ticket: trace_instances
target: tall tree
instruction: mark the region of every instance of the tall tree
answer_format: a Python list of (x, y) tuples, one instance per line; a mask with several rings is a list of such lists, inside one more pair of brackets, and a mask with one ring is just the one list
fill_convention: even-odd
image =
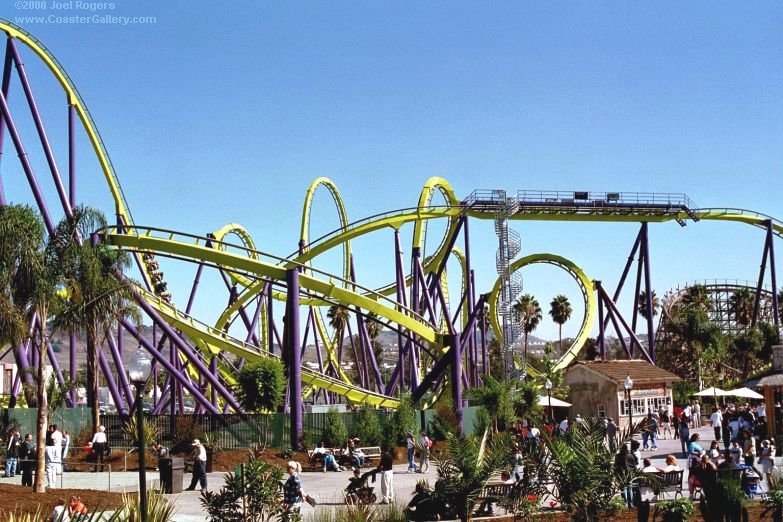
[(381, 365), (382, 361), (383, 349), (379, 341), (377, 340), (384, 328), (383, 324), (379, 319), (378, 315), (374, 312), (370, 312), (366, 318), (366, 326), (368, 335), (370, 338), (374, 355), (377, 363)]
[(542, 310), (537, 300), (530, 294), (524, 294), (513, 304), (513, 311), (518, 321), (522, 324), (524, 336), (524, 356), (526, 362), (528, 358), (528, 337), (537, 327), (542, 319)]
[(561, 355), (563, 354), (562, 333), (562, 325), (569, 320), (573, 311), (570, 303), (568, 299), (565, 295), (559, 294), (551, 301), (549, 314), (553, 321), (559, 325), (559, 346)]
[[(643, 289), (639, 294), (638, 298), (637, 309), (638, 314), (646, 319), (648, 317), (647, 304), (647, 292)], [(660, 301), (656, 294), (654, 290), (651, 292), (652, 312), (651, 316), (655, 317), (657, 315), (660, 308)]]
[[(3, 239), (0, 249), (0, 326), (0, 344), (7, 342), (18, 344), (25, 340), (30, 342), (32, 349), (38, 349), (38, 364), (36, 369), (37, 451), (34, 491), (39, 494), (45, 492), (45, 441), (48, 422), (48, 401), (45, 372), (48, 343), (47, 325), (50, 305), (54, 298), (62, 273), (58, 258), (53, 251), (53, 237), (46, 243), (42, 221), (35, 211), (26, 206), (13, 205), (0, 208), (0, 235)], [(36, 325), (29, 331), (28, 324)]]
[(731, 311), (737, 324), (744, 329), (750, 325), (752, 321), (755, 301), (755, 294), (748, 288), (740, 288), (732, 293), (729, 300)]
[(51, 246), (64, 270), (64, 290), (53, 323), (55, 329), (65, 331), (77, 331), (85, 334), (87, 357), (87, 401), (92, 410), (92, 427), (96, 431), (99, 424), (99, 403), (98, 354), (102, 340), (111, 335), (113, 326), (121, 315), (138, 322), (139, 311), (134, 305), (130, 282), (122, 276), (122, 271), (129, 263), (128, 257), (103, 245), (92, 247), (86, 239), (96, 230), (106, 225), (106, 219), (100, 211), (84, 206), (73, 208), (72, 216), (64, 218), (58, 226)]
[[(327, 316), (330, 325), (335, 331), (334, 345), (337, 350), (339, 364), (342, 364), (342, 352), (344, 333), (348, 323), (350, 315), (348, 308), (342, 305), (333, 305), (328, 309)], [(359, 362), (354, 360), (355, 364)]]

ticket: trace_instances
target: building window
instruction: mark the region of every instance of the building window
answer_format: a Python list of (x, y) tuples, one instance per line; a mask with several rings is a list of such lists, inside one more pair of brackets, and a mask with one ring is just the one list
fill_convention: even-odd
[(604, 404), (599, 404), (597, 410), (597, 418), (602, 419), (606, 417), (606, 408)]

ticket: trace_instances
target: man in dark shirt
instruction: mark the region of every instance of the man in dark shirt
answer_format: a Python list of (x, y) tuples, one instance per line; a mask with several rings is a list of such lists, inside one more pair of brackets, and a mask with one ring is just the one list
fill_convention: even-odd
[(20, 467), (22, 475), (22, 486), (32, 487), (33, 483), (32, 479), (33, 475), (34, 462), (36, 455), (36, 448), (32, 440), (32, 435), (28, 433), (25, 436), (25, 440), (20, 449)]
[(393, 458), (391, 451), (388, 447), (384, 447), (381, 457), (378, 469), (381, 471), (381, 504), (391, 503), (393, 500)]

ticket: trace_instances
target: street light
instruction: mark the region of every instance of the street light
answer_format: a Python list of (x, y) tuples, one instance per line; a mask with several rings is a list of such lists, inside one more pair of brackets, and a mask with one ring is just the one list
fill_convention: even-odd
[(629, 431), (633, 426), (632, 415), (631, 392), (633, 385), (633, 381), (628, 374), (624, 382), (624, 386), (626, 394), (626, 406), (628, 411), (629, 425)]
[(554, 420), (552, 413), (551, 398), (551, 392), (553, 385), (550, 379), (548, 377), (545, 383), (545, 389), (547, 390), (548, 402), (550, 421)]
[(141, 522), (146, 522), (147, 518), (146, 466), (146, 461), (145, 456), (146, 451), (144, 435), (143, 400), (143, 391), (151, 371), (151, 360), (146, 351), (139, 346), (136, 352), (129, 362), (128, 367), (128, 373), (129, 379), (135, 387), (136, 395), (135, 394), (137, 436), (139, 447), (139, 502), (141, 518)]

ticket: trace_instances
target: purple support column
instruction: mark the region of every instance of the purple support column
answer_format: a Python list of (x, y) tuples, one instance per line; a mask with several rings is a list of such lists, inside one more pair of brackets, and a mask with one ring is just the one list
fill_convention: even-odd
[(753, 328), (757, 324), (760, 306), (760, 300), (764, 279), (771, 240), (769, 232), (768, 232), (765, 238), (765, 242), (763, 252), (755, 295), (754, 302), (754, 307), (751, 325)]
[[(405, 277), (402, 262), (402, 250), (399, 233), (399, 230), (395, 230), (394, 236), (395, 240), (396, 279), (396, 297), (399, 304), (405, 305)], [(403, 351), (403, 336), (401, 330), (398, 330), (398, 364), (399, 372), (394, 371), (399, 377), (399, 382), (400, 390), (404, 390), (405, 358)], [(392, 386), (392, 392), (396, 383), (394, 379), (386, 387)]]
[(646, 294), (647, 320), (647, 325), (648, 345), (650, 356), (654, 365), (656, 357), (655, 352), (654, 326), (653, 321), (652, 298), (652, 290), (650, 268), (649, 246), (648, 237), (648, 225), (645, 221), (642, 225), (642, 230), (643, 234), (641, 247), (645, 262), (644, 265), (645, 290)]
[(273, 305), (274, 299), (271, 284), (267, 281), (267, 286), (268, 290), (267, 295), (267, 315), (266, 319), (267, 323), (268, 349), (269, 353), (274, 354), (274, 326)]
[(605, 330), (606, 324), (604, 320), (604, 304), (600, 297), (600, 293), (597, 289), (601, 286), (601, 281), (594, 281), (595, 290), (598, 295), (599, 331), (598, 336), (598, 343), (600, 356), (602, 361), (606, 361), (607, 359), (605, 344)]
[[(131, 389), (126, 372), (124, 368), (124, 364), (120, 350), (119, 345), (115, 344), (114, 340), (111, 336), (107, 336), (109, 346), (111, 355), (114, 362), (121, 388), (120, 388), (129, 406), (135, 401), (135, 395)], [(126, 412), (120, 411), (124, 414)]]
[[(644, 348), (635, 334), (631, 329), (617, 308), (616, 305), (602, 287), (599, 281), (596, 281), (596, 288), (599, 293), (599, 299), (603, 299), (607, 306), (609, 311), (617, 318), (629, 334), (632, 340), (640, 349), (646, 360), (652, 364), (655, 364), (648, 352)], [(618, 330), (618, 336), (622, 336), (622, 332)]]
[[(126, 328), (152, 356), (158, 363), (162, 365), (170, 377), (180, 382), (193, 396), (196, 400), (201, 402), (212, 414), (220, 414), (220, 411), (213, 406), (209, 402), (192, 382), (183, 378), (180, 374), (176, 367), (158, 352), (153, 345), (144, 338), (134, 326), (127, 319), (123, 319), (123, 324)], [(174, 394), (170, 392), (171, 402), (174, 402)]]
[(776, 278), (776, 273), (774, 251), (774, 242), (772, 220), (767, 220), (767, 232), (769, 239), (769, 254), (770, 264), (771, 284), (773, 311), (773, 318), (775, 326), (779, 330), (780, 325), (779, 308), (778, 294)]
[[(218, 391), (229, 403), (237, 412), (242, 411), (241, 407), (230, 392), (220, 383), (218, 379), (213, 378), (208, 369), (193, 350), (174, 332), (173, 328), (160, 317), (155, 309), (144, 300), (134, 291), (136, 302), (145, 313), (158, 324), (163, 331), (167, 334), (169, 338), (186, 357), (194, 367), (198, 370), (199, 374), (207, 378), (211, 385), (216, 387)], [(127, 325), (124, 320), (123, 323), (127, 329)]]
[(68, 197), (65, 191), (53, 153), (30, 86), (23, 63), (17, 49), (14, 40), (9, 40), (14, 62), (15, 62), (19, 79), (21, 84), (44, 152), (53, 180), (58, 195), (65, 214), (68, 216), (72, 216), (72, 211)]
[(288, 269), (286, 275), (287, 290), (286, 309), (286, 332), (284, 336), (287, 343), (286, 348), (288, 359), (289, 395), (290, 424), (291, 428), (290, 440), (292, 449), (300, 450), (303, 430), (303, 410), (301, 372), (301, 358), (299, 348), (299, 274), (298, 269)]
[[(7, 100), (8, 96), (10, 83), (11, 65), (11, 49), (10, 47), (12, 39), (9, 37), (7, 41), (2, 81), (2, 94)], [(5, 120), (0, 117), (0, 160), (2, 159), (5, 130)], [(0, 206), (4, 206), (7, 204), (2, 183), (2, 176), (0, 176)]]
[(55, 227), (50, 215), (36, 178), (19, 134), (13, 121), (5, 96), (0, 93), (0, 111), (6, 123), (24, 172), (33, 193), (37, 205), (46, 226), (47, 232), (51, 235), (55, 232)]
[[(127, 413), (127, 409), (120, 393), (116, 382), (111, 372), (111, 369), (102, 351), (98, 350), (98, 359), (100, 370), (103, 371), (111, 397), (119, 411)], [(96, 379), (100, 376), (96, 375)]]
[(462, 378), (462, 358), (460, 340), (458, 335), (449, 334), (444, 336), (445, 343), (450, 347), (448, 356), (450, 360), (450, 378), (452, 390), (452, 398), (454, 403), (455, 413), (457, 417), (459, 430), (463, 432), (463, 421)]
[[(217, 360), (217, 356), (212, 356), (210, 363), (210, 371), (216, 380), (219, 376), (218, 371)], [(218, 407), (218, 399), (217, 390), (213, 387), (211, 387), (211, 401), (214, 407)]]

